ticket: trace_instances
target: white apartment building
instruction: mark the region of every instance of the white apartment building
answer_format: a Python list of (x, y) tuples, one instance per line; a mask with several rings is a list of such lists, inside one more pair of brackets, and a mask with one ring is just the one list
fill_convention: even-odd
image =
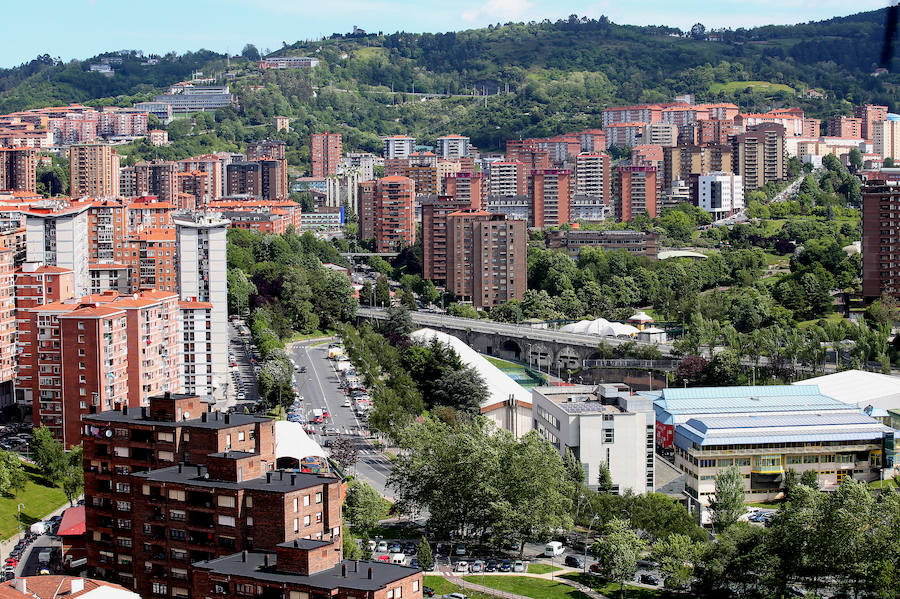
[(639, 494), (654, 490), (655, 430), (655, 416), (651, 399), (640, 395), (631, 395), (627, 387), (621, 384), (607, 384), (598, 386), (538, 387), (532, 390), (532, 410), (535, 429), (563, 455), (570, 449), (584, 466), (587, 485), (591, 488), (597, 488), (600, 464), (605, 463), (609, 468), (615, 491), (623, 494), (627, 489)]
[(678, 138), (678, 125), (671, 123), (659, 122), (661, 123), (651, 123), (644, 126), (643, 133), (642, 143), (647, 144), (658, 145), (666, 147), (673, 147), (677, 146)]
[(900, 120), (889, 120), (879, 122), (874, 124), (873, 138), (874, 152), (884, 158), (890, 158), (895, 161), (900, 161)]
[(525, 167), (523, 163), (512, 161), (498, 161), (491, 163), (489, 171), (489, 195), (493, 196), (512, 197), (524, 194), (526, 190), (525, 179)]
[(51, 266), (56, 266), (73, 270), (74, 276), (74, 296), (79, 297), (86, 295), (89, 291), (89, 247), (88, 204), (56, 210), (34, 210), (25, 212), (26, 240), (26, 262), (36, 262)]
[[(226, 234), (230, 222), (216, 213), (180, 213), (172, 218), (176, 227), (177, 273), (180, 297), (183, 302), (199, 302), (212, 304), (210, 311), (210, 327), (205, 342), (209, 347), (211, 393), (218, 398), (224, 395), (228, 372), (227, 353), (228, 342), (227, 327), (227, 279)], [(184, 362), (187, 370), (188, 362), (186, 358)], [(185, 384), (185, 392), (191, 393)], [(197, 389), (196, 394), (205, 394)]]
[(181, 365), (181, 387), (184, 393), (201, 396), (206, 395), (213, 396), (213, 377), (214, 361), (211, 341), (213, 328), (212, 321), (213, 304), (208, 302), (182, 301), (179, 304), (179, 328), (183, 337), (183, 342), (178, 344), (178, 360)]
[(387, 137), (383, 138), (384, 144), (384, 158), (389, 159), (408, 158), (415, 150), (415, 138), (397, 135), (397, 136)]
[(358, 171), (360, 181), (374, 180), (374, 168), (377, 158), (374, 154), (368, 153), (348, 153), (343, 160), (343, 169), (354, 169)]
[(725, 218), (744, 209), (744, 191), (742, 177), (733, 173), (714, 172), (699, 177), (698, 192), (698, 204), (699, 208), (712, 214), (714, 220)]
[(448, 160), (469, 156), (469, 150), (470, 138), (465, 136), (455, 135), (442, 136), (436, 140), (436, 145), (435, 152), (438, 157)]
[(576, 158), (576, 167), (575, 171), (576, 185), (575, 195), (588, 196), (602, 199), (604, 203), (610, 204), (611, 174), (610, 166), (611, 162), (610, 155), (603, 153), (580, 153)]

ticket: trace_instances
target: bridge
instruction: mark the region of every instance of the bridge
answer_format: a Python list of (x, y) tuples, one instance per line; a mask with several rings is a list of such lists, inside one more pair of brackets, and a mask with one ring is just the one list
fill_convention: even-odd
[[(597, 351), (601, 342), (613, 347), (634, 340), (628, 339), (571, 333), (519, 324), (504, 323), (483, 319), (474, 319), (417, 311), (411, 311), (410, 315), (414, 324), (443, 332), (455, 336), (480, 353), (521, 362), (547, 372), (579, 369), (600, 364), (604, 357)], [(673, 361), (613, 360), (612, 362), (623, 362), (618, 367), (626, 366), (636, 368), (668, 370), (674, 367)], [(357, 312), (358, 320), (387, 320), (387, 309), (360, 307)], [(641, 345), (654, 345), (665, 356), (673, 355), (674, 348), (670, 345), (645, 342), (635, 342)], [(640, 362), (643, 366), (630, 364)]]
[(376, 256), (381, 257), (386, 259), (390, 258), (394, 258), (400, 255), (398, 252), (342, 252), (341, 255), (346, 258), (359, 258)]

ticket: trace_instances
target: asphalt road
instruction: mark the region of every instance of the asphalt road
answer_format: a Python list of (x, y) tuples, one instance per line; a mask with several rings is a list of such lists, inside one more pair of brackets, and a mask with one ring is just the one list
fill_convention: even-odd
[[(327, 358), (328, 341), (323, 343), (319, 340), (297, 343), (290, 348), (289, 355), (299, 367), (306, 367), (306, 373), (294, 370), (294, 380), (298, 393), (304, 398), (301, 404), (307, 421), (313, 409), (327, 409), (330, 416), (324, 424), (337, 428), (340, 436), (348, 436), (356, 445), (358, 452), (358, 462), (351, 468), (351, 472), (364, 479), (385, 496), (391, 499), (391, 492), (386, 486), (387, 478), (390, 473), (390, 463), (383, 454), (375, 449), (370, 439), (364, 436), (368, 430), (366, 423), (358, 418), (350, 407), (343, 407), (345, 396), (339, 385), (339, 378), (333, 367), (333, 362)], [(335, 440), (338, 436), (326, 436), (322, 434), (323, 426), (316, 424), (314, 437), (324, 448), (326, 439)]]
[[(230, 321), (228, 325), (229, 349), (233, 354), (236, 367), (232, 367), (229, 360), (229, 379), (225, 402), (220, 402), (222, 408), (228, 408), (239, 404), (253, 407), (259, 399), (256, 383), (257, 378), (250, 361), (249, 345), (242, 340), (235, 323)], [(245, 395), (243, 400), (236, 399), (239, 390), (236, 386), (236, 378), (232, 375), (235, 371), (239, 373)]]

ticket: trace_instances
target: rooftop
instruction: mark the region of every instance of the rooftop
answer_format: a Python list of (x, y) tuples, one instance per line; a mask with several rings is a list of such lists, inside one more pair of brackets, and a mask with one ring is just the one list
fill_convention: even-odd
[[(416, 574), (418, 569), (404, 566), (379, 562), (344, 560), (332, 568), (310, 575), (303, 575), (278, 571), (275, 555), (258, 552), (248, 552), (245, 559), (242, 552), (212, 560), (194, 563), (192, 568), (207, 570), (215, 574), (245, 577), (265, 581), (288, 584), (292, 583), (322, 589), (330, 590), (340, 588), (362, 591), (375, 591), (389, 584)], [(269, 566), (264, 565), (267, 554)], [(347, 568), (343, 577), (342, 568)], [(369, 570), (373, 575), (369, 579)]]
[[(270, 421), (273, 419), (237, 413), (226, 415), (216, 411), (203, 413), (199, 417), (189, 418), (175, 422), (169, 419), (161, 420), (152, 417), (149, 412), (138, 408), (134, 408), (126, 410), (111, 410), (85, 415), (81, 418), (86, 422), (101, 426), (105, 424), (140, 422), (150, 424), (175, 425), (197, 428), (209, 428), (213, 429), (228, 428), (253, 423)], [(171, 394), (174, 399), (195, 397), (193, 395), (177, 394)]]
[(238, 489), (285, 492), (294, 490), (298, 490), (336, 482), (340, 480), (336, 477), (315, 474), (301, 473), (286, 473), (282, 471), (271, 471), (262, 476), (238, 482), (209, 479), (207, 467), (198, 465), (177, 465), (169, 467), (137, 473), (133, 475), (153, 482), (178, 483), (198, 487)]

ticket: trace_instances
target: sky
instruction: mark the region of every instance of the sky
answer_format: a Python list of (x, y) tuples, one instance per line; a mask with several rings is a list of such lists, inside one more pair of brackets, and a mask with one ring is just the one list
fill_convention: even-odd
[(755, 0), (645, 0), (634, 4), (617, 0), (318, 0), (156, 0), (152, 2), (131, 2), (127, 0), (43, 0), (39, 15), (30, 2), (5, 0), (0, 19), (0, 67), (11, 67), (45, 53), (65, 60), (87, 58), (105, 51), (139, 49), (149, 53), (181, 52), (203, 48), (220, 52), (239, 53), (246, 43), (253, 43), (261, 50), (337, 32), (348, 32), (355, 25), (368, 31), (438, 32), (482, 27), (492, 23), (564, 18), (571, 14), (596, 18), (604, 14), (616, 23), (641, 25), (658, 24), (688, 29), (699, 20), (708, 28), (784, 24), (820, 20), (885, 7), (888, 0)]

